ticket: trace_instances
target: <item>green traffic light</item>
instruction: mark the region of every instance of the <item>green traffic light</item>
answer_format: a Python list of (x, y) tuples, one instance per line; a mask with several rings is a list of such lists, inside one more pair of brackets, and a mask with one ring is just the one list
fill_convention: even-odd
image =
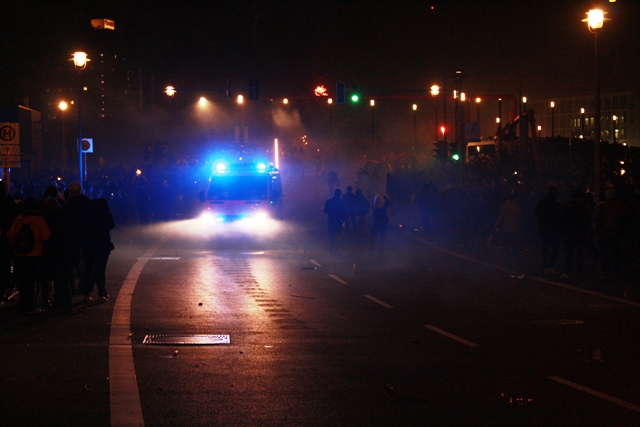
[(358, 102), (359, 100), (359, 96), (357, 94), (353, 94), (351, 97), (351, 101), (354, 102)]
[(459, 160), (460, 156), (459, 158), (459, 155), (456, 153), (452, 155), (452, 159), (456, 161)]

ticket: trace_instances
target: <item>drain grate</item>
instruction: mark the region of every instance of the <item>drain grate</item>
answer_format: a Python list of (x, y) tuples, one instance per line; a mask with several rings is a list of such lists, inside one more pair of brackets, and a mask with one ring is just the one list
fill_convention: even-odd
[(143, 341), (143, 344), (150, 345), (209, 345), (230, 344), (230, 339), (229, 335), (146, 335)]

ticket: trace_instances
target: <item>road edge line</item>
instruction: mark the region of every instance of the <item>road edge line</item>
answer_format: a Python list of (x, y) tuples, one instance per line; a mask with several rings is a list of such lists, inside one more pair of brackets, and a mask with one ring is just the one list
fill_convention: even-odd
[(131, 314), (131, 303), (136, 284), (143, 269), (150, 257), (167, 239), (162, 239), (149, 249), (145, 253), (132, 267), (124, 281), (116, 299), (113, 310), (109, 343), (109, 373), (111, 426), (144, 426), (144, 420), (142, 412), (132, 352), (130, 320)]

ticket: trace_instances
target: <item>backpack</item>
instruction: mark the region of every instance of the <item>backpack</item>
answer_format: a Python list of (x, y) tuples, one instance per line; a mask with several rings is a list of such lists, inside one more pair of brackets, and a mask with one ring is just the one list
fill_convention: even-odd
[(30, 225), (24, 223), (21, 227), (16, 237), (14, 247), (14, 251), (18, 254), (25, 255), (30, 253), (34, 250), (35, 246), (35, 237)]

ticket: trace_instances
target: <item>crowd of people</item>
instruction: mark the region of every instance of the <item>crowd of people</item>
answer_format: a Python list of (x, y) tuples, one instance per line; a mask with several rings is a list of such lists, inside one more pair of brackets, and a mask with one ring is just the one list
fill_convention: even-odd
[(47, 185), (38, 199), (32, 196), (14, 198), (7, 190), (6, 184), (0, 180), (0, 298), (5, 302), (17, 287), (20, 312), (32, 313), (47, 309), (53, 309), (61, 313), (73, 311), (73, 295), (80, 295), (84, 303), (91, 303), (93, 291), (97, 287), (99, 302), (108, 302), (109, 296), (106, 285), (106, 269), (109, 257), (114, 246), (111, 240), (111, 231), (116, 225), (106, 197), (91, 198), (84, 193), (81, 184), (75, 181), (63, 189), (56, 185)]
[[(562, 280), (569, 280), (584, 275), (586, 263), (595, 266), (600, 278), (620, 279), (640, 271), (640, 185), (629, 175), (606, 181), (601, 195), (597, 199), (586, 182), (578, 180), (537, 181), (524, 180), (516, 175), (505, 176), (485, 174), (477, 179), (451, 180), (434, 183), (428, 171), (404, 165), (384, 174), (389, 165), (371, 163), (357, 172), (356, 191), (362, 194), (360, 186), (369, 189), (369, 195), (380, 193), (379, 200), (380, 206), (386, 205), (384, 221), (389, 222), (398, 230), (419, 230), (427, 240), (443, 245), (480, 253), (488, 248), (495, 249), (500, 259), (512, 266), (518, 256), (528, 256), (532, 253), (540, 254), (539, 269), (541, 274), (552, 275)], [(348, 186), (346, 194), (342, 194), (331, 175), (328, 179), (330, 191), (333, 187), (336, 195), (324, 205), (329, 222), (328, 232), (330, 249), (335, 249), (336, 238), (342, 231), (351, 235), (352, 188)], [(384, 244), (386, 224), (381, 228), (375, 220), (375, 203), (364, 202), (364, 213), (374, 212), (372, 224), (366, 229), (371, 249), (376, 238)]]

